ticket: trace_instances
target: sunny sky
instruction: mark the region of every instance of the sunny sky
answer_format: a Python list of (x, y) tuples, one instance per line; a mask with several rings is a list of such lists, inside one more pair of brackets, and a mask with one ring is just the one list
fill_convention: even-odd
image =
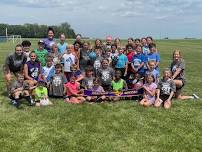
[(64, 22), (68, 22), (72, 27), (76, 33), (80, 33), (84, 36), (96, 38), (103, 38), (107, 35), (111, 35), (115, 37), (125, 38), (132, 37), (136, 38), (150, 35), (156, 38), (162, 38), (166, 37), (173, 38), (178, 38), (191, 37), (202, 38), (202, 0), (110, 0), (58, 0), (0, 0), (0, 23), (16, 24), (33, 23), (55, 25)]

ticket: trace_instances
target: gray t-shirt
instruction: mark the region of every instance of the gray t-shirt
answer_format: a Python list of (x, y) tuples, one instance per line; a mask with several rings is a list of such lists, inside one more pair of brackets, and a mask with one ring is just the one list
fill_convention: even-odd
[(17, 56), (16, 53), (12, 53), (14, 54), (10, 54), (6, 59), (5, 64), (5, 68), (10, 70), (12, 72), (17, 73), (15, 72), (20, 72), (23, 68), (24, 64), (26, 63), (27, 59), (26, 55), (24, 53), (20, 56)]
[(54, 96), (62, 97), (63, 95), (64, 89), (64, 85), (67, 81), (66, 76), (65, 78), (64, 74), (55, 74), (51, 79), (50, 89), (49, 91), (49, 95)]
[(17, 81), (16, 82), (15, 80), (11, 86), (11, 93), (13, 93), (15, 89), (22, 88), (24, 90), (28, 90), (29, 88), (29, 84), (26, 82), (25, 81), (21, 83)]
[(82, 81), (82, 86), (90, 90), (93, 86), (93, 83), (94, 77), (85, 77)]
[(173, 61), (171, 64), (171, 69), (172, 75), (176, 72), (177, 68), (178, 68), (182, 69), (180, 73), (177, 75), (175, 79), (180, 79), (185, 80), (184, 72), (185, 68), (185, 64), (184, 60), (181, 60), (177, 62)]
[(157, 89), (160, 89), (160, 95), (170, 95), (171, 91), (175, 91), (174, 92), (176, 91), (176, 87), (174, 81), (170, 79), (167, 80), (167, 81), (163, 79), (162, 78), (158, 84)]
[(110, 67), (105, 68), (107, 69), (100, 68), (102, 69), (98, 69), (98, 74), (96, 75), (100, 78), (102, 86), (103, 85), (111, 85), (111, 83), (113, 79), (114, 75), (114, 70)]
[(80, 63), (79, 61), (80, 65), (80, 69), (81, 71), (85, 71), (85, 69), (88, 65), (89, 67), (90, 59), (89, 55), (90, 51), (88, 50), (81, 50), (80, 53)]

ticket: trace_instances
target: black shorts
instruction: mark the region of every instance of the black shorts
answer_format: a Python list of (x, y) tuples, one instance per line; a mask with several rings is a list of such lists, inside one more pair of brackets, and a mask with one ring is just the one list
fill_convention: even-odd
[(160, 97), (160, 101), (161, 99), (163, 103), (169, 98), (169, 95), (160, 95), (159, 99)]
[(178, 78), (180, 79), (176, 79), (174, 80), (178, 80), (182, 81), (182, 86), (180, 87), (176, 87), (176, 90), (180, 90), (184, 87), (186, 82), (185, 79), (184, 79)]

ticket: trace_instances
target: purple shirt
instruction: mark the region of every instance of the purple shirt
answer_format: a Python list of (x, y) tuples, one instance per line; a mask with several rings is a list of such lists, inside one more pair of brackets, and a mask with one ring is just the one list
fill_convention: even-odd
[(93, 86), (91, 90), (95, 92), (102, 93), (104, 93), (105, 92), (102, 86), (98, 86), (98, 87)]
[(44, 44), (44, 49), (46, 49), (49, 53), (50, 51), (51, 53), (52, 45), (56, 43), (54, 39), (45, 38), (44, 40), (43, 38)]
[(39, 75), (40, 74), (41, 66), (39, 62), (35, 62), (33, 63), (30, 61), (29, 61), (26, 63), (28, 67), (28, 75), (34, 79), (34, 80), (38, 81)]
[[(150, 84), (147, 83), (143, 85), (151, 92), (157, 88), (157, 85), (154, 83), (152, 83)], [(156, 95), (152, 96), (145, 91), (145, 95), (147, 96), (148, 100), (152, 102), (153, 104), (155, 101), (155, 96)]]

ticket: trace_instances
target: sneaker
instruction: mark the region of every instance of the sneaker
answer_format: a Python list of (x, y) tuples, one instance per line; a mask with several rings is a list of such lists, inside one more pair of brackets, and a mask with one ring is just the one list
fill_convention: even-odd
[(20, 103), (19, 103), (15, 100), (11, 100), (12, 105), (18, 109), (20, 105)]
[(191, 95), (195, 98), (193, 99), (200, 99), (200, 97), (195, 94)]

